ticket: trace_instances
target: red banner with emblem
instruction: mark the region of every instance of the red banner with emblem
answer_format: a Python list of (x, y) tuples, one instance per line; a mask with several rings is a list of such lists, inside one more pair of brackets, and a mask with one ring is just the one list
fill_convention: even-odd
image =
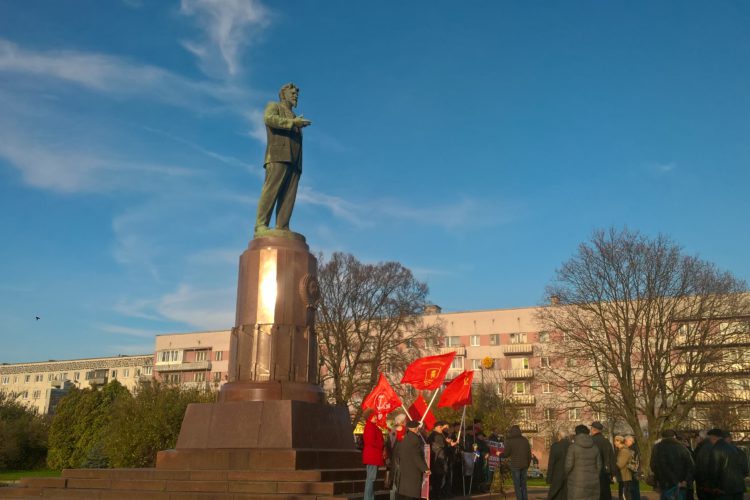
[(425, 415), (423, 422), (424, 426), (427, 431), (431, 431), (437, 421), (431, 410), (428, 411), (428, 404), (420, 394), (412, 405), (408, 409), (409, 416), (411, 420), (420, 421), (423, 415)]
[(412, 362), (407, 368), (402, 378), (401, 383), (407, 383), (419, 390), (433, 390), (440, 387), (454, 359), (457, 352), (453, 351), (446, 354), (420, 358)]
[(381, 373), (377, 384), (368, 396), (364, 400), (362, 404), (362, 409), (372, 408), (375, 412), (377, 416), (377, 424), (381, 427), (385, 428), (387, 426), (386, 421), (386, 415), (402, 405), (402, 403), (399, 397), (392, 388), (383, 374)]
[(449, 383), (442, 393), (437, 407), (451, 407), (455, 409), (462, 406), (471, 405), (472, 401), (472, 395), (471, 390), (474, 371), (465, 371)]

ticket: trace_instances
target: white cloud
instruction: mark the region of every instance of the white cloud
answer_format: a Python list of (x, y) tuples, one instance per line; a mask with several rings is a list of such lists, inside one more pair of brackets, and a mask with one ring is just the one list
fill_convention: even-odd
[(183, 46), (201, 60), (201, 67), (206, 74), (213, 75), (220, 74), (220, 70), (225, 68), (229, 75), (235, 75), (241, 72), (240, 60), (243, 49), (248, 46), (254, 36), (268, 25), (269, 12), (258, 0), (181, 0), (181, 13), (188, 16), (193, 16), (206, 35), (202, 41), (184, 41)]
[(226, 83), (193, 80), (152, 65), (135, 63), (123, 58), (103, 54), (66, 50), (35, 51), (23, 48), (8, 40), (0, 39), (0, 72), (19, 77), (31, 77), (36, 85), (41, 77), (66, 82), (94, 91), (122, 96), (137, 96), (205, 112), (236, 109), (236, 104), (244, 102), (251, 98), (251, 93), (242, 88)]
[(248, 121), (250, 125), (250, 130), (248, 131), (248, 135), (253, 138), (264, 144), (267, 140), (263, 112), (257, 109), (251, 109), (245, 113), (245, 117)]
[(150, 330), (142, 329), (110, 324), (99, 324), (94, 326), (105, 332), (110, 333), (130, 336), (142, 338), (148, 338), (153, 339), (155, 335), (154, 331)]
[(183, 283), (178, 286), (177, 290), (162, 297), (156, 306), (157, 311), (165, 318), (174, 321), (184, 322), (196, 328), (209, 330), (230, 328), (234, 323), (236, 292), (236, 287), (216, 288), (212, 289), (196, 287)]

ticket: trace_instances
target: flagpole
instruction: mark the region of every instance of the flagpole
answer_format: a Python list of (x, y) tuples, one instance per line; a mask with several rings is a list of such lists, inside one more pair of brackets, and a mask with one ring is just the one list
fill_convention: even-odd
[(429, 403), (427, 408), (422, 416), (422, 417), (420, 421), (420, 425), (423, 424), (424, 420), (426, 416), (429, 412), (432, 404), (433, 404), (434, 400), (440, 390), (436, 389)]
[(466, 405), (464, 405), (462, 415), (461, 424), (457, 438), (457, 443), (461, 441), (460, 440), (462, 432), (464, 425), (466, 410)]
[(412, 419), (408, 411), (404, 405), (403, 402), (401, 406), (403, 408), (406, 414), (406, 417), (411, 421)]

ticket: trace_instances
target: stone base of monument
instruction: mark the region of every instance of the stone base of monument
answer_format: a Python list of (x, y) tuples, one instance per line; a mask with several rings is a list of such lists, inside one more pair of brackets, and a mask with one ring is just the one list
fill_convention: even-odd
[[(366, 473), (359, 452), (354, 447), (347, 409), (319, 403), (288, 400), (270, 401), (242, 401), (190, 405), (186, 413), (176, 448), (159, 452), (154, 469), (65, 469), (60, 478), (25, 478), (16, 488), (0, 488), (0, 499), (34, 497), (68, 499), (148, 500), (227, 499), (306, 499), (363, 498)], [(383, 471), (375, 484), (376, 491), (383, 489)], [(388, 498), (387, 492), (379, 491), (378, 498)]]

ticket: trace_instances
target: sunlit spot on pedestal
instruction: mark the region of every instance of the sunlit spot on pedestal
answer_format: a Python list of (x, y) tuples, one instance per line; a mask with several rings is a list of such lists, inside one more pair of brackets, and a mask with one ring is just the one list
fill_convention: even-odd
[(259, 283), (258, 305), (257, 324), (270, 324), (274, 323), (277, 294), (277, 249), (262, 249), (260, 252), (260, 263), (259, 272), (260, 276)]

